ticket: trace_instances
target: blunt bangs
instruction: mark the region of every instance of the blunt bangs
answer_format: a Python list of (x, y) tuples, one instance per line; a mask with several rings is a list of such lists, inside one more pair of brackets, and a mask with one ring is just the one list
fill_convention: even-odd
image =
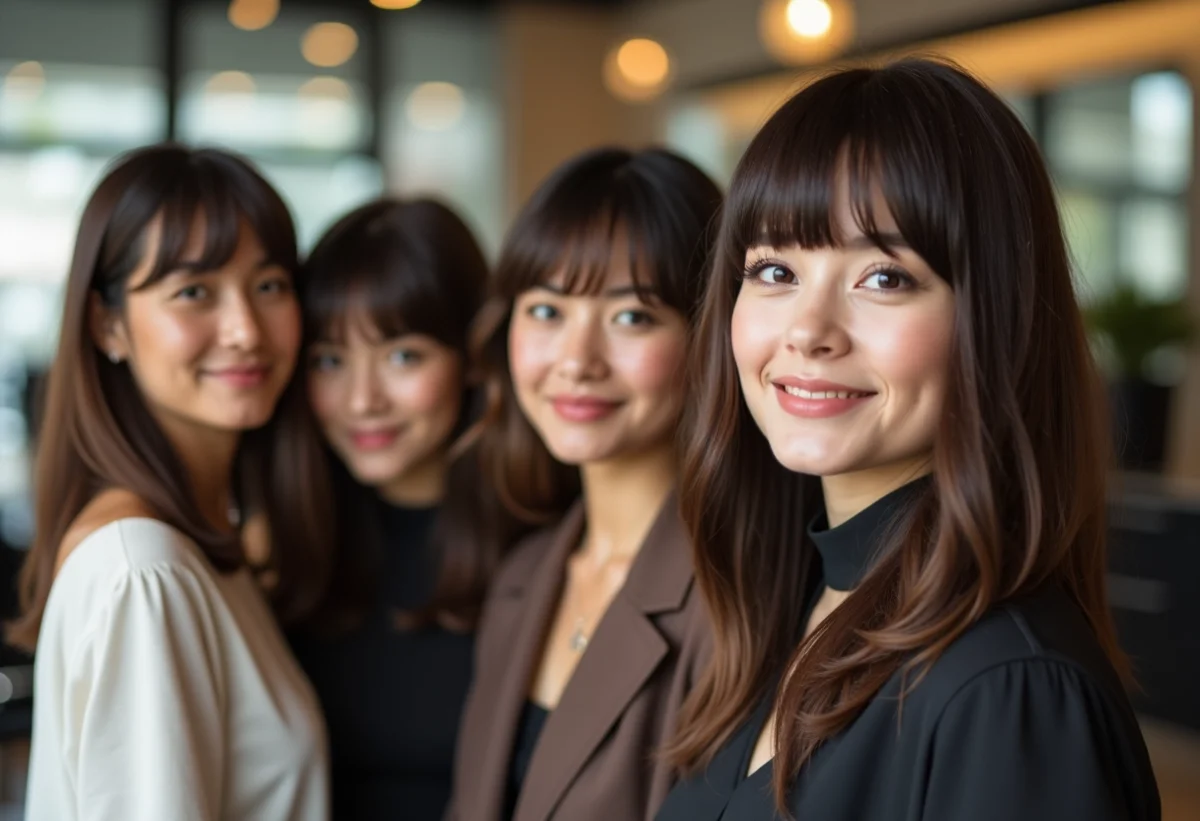
[[(707, 253), (706, 232), (722, 199), (718, 188), (697, 167), (665, 151), (652, 150), (634, 153), (618, 149), (603, 149), (586, 154), (558, 170), (535, 193), (513, 226), (497, 269), (496, 292), (510, 300), (557, 277), (564, 293), (598, 295), (614, 265), (626, 264), (636, 293), (643, 302), (659, 301), (689, 316), (698, 302), (702, 287), (701, 269)], [(614, 260), (614, 251), (623, 239), (628, 259)]]
[(753, 140), (739, 164), (727, 201), (729, 253), (739, 258), (726, 261), (740, 269), (746, 249), (763, 243), (780, 249), (795, 245), (808, 249), (840, 246), (844, 241), (835, 220), (834, 198), (844, 178), (856, 227), (886, 253), (895, 254), (879, 224), (874, 192), (879, 191), (903, 239), (935, 272), (954, 286), (966, 256), (963, 210), (966, 206), (962, 188), (964, 156), (944, 90), (928, 81), (928, 73), (906, 72), (903, 62), (882, 73), (860, 68), (832, 76), (800, 92), (780, 109)]
[[(159, 150), (159, 156), (131, 184), (114, 211), (113, 225), (122, 226), (105, 239), (102, 268), (109, 273), (105, 281), (97, 283), (109, 304), (118, 304), (128, 276), (141, 262), (157, 217), (158, 249), (149, 275), (140, 287), (147, 287), (180, 268), (199, 271), (219, 269), (232, 258), (244, 227), (253, 231), (265, 250), (268, 262), (295, 273), (298, 265), (294, 225), (286, 205), (264, 179), (242, 159), (224, 153), (205, 150), (192, 151), (182, 148)], [(203, 245), (199, 257), (188, 256), (186, 249), (193, 231), (199, 224), (203, 231)]]

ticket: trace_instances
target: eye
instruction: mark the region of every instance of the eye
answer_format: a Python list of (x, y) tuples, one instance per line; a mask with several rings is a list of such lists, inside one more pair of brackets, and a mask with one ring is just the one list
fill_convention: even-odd
[(258, 289), (261, 293), (274, 294), (281, 294), (290, 292), (292, 289), (292, 285), (289, 279), (283, 276), (277, 276), (264, 281), (259, 284)]
[(422, 353), (412, 348), (397, 348), (390, 351), (388, 359), (389, 363), (397, 366), (404, 367), (415, 365), (422, 361), (424, 357)]
[(560, 313), (557, 309), (550, 305), (545, 303), (537, 303), (528, 307), (526, 311), (527, 315), (538, 321), (547, 322), (559, 318)]
[(916, 281), (910, 274), (899, 268), (890, 266), (872, 271), (859, 284), (869, 290), (886, 291), (902, 291), (915, 287)]
[(617, 313), (613, 320), (615, 324), (627, 326), (648, 326), (656, 324), (655, 319), (652, 314), (644, 310), (628, 309)]
[(768, 260), (762, 260), (747, 267), (743, 277), (767, 285), (790, 285), (796, 283), (796, 278), (794, 273), (784, 265)]
[(312, 371), (329, 371), (337, 369), (341, 366), (341, 359), (337, 354), (330, 352), (322, 352), (318, 351), (310, 355), (309, 360), (309, 366)]
[(174, 294), (174, 298), (181, 299), (188, 301), (194, 301), (204, 299), (209, 295), (209, 291), (206, 286), (199, 284), (194, 284), (183, 287)]

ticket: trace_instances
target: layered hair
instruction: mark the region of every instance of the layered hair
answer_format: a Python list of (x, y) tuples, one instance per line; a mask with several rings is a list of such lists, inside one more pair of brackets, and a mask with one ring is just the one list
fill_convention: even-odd
[[(512, 309), (517, 296), (558, 276), (561, 289), (570, 294), (599, 294), (612, 267), (627, 264), (637, 294), (644, 302), (657, 301), (681, 313), (691, 326), (703, 291), (703, 273), (710, 247), (710, 237), (721, 203), (720, 189), (696, 165), (662, 148), (633, 151), (606, 147), (588, 152), (562, 165), (538, 188), (516, 219), (503, 247), (488, 299), (480, 315), (474, 343), (485, 379), (486, 405), (481, 451), (484, 474), (508, 509), (523, 522), (542, 525), (560, 517), (580, 492), (579, 470), (555, 460), (519, 408), (512, 383), (508, 354), (508, 339)], [(613, 249), (623, 237), (628, 259), (615, 259)]]
[[(1105, 479), (1108, 445), (1101, 392), (1074, 293), (1068, 254), (1050, 180), (1035, 142), (1003, 101), (973, 77), (947, 63), (912, 58), (885, 67), (841, 70), (805, 87), (778, 110), (752, 141), (734, 173), (701, 314), (694, 378), (699, 381), (692, 436), (684, 452), (683, 510), (694, 544), (697, 579), (715, 624), (715, 660), (687, 702), (671, 755), (687, 771), (704, 766), (782, 673), (775, 701), (775, 790), (781, 812), (787, 787), (818, 746), (851, 723), (889, 678), (900, 672), (911, 687), (946, 648), (996, 605), (1047, 584), (1060, 585), (1080, 607), (1114, 666), (1127, 675), (1105, 599)], [(891, 526), (879, 560), (847, 600), (803, 641), (804, 592), (813, 586), (820, 562), (804, 528), (822, 505), (819, 479), (791, 472), (779, 465), (741, 398), (731, 347), (731, 319), (748, 248), (760, 244), (811, 249), (837, 245), (831, 199), (840, 180), (848, 182), (854, 218), (862, 232), (888, 253), (871, 194), (880, 192), (904, 239), (954, 291), (955, 313), (945, 397), (933, 445), (933, 476)]]
[[(225, 152), (166, 144), (135, 151), (123, 157), (101, 181), (84, 209), (68, 276), (57, 353), (49, 373), (35, 471), (35, 537), (20, 580), (23, 617), (10, 626), (9, 639), (31, 649), (35, 644), (54, 575), (58, 549), (76, 517), (96, 495), (108, 488), (127, 489), (148, 505), (155, 515), (193, 539), (218, 572), (231, 572), (247, 565), (240, 532), (230, 533), (209, 522), (201, 511), (185, 466), (150, 412), (127, 364), (111, 363), (97, 347), (89, 326), (90, 305), (97, 299), (109, 310), (123, 311), (132, 273), (144, 263), (151, 231), (158, 231), (158, 249), (149, 274), (137, 289), (148, 287), (182, 265), (212, 271), (232, 258), (243, 230), (254, 231), (270, 262), (296, 274), (298, 267), (295, 232), (288, 209), (274, 189), (244, 160)], [(243, 434), (235, 461), (235, 491), (243, 510), (266, 514), (272, 543), (262, 572), (270, 578), (273, 602), (285, 623), (305, 616), (321, 599), (330, 561), (330, 491), (324, 476), (321, 446), (300, 381), (293, 378), (284, 390), (271, 420), (263, 427)], [(183, 259), (195, 226), (203, 224), (204, 242), (199, 260)]]
[[(482, 396), (468, 353), (469, 328), (487, 292), (488, 266), (477, 242), (461, 218), (445, 205), (429, 199), (402, 200), (382, 199), (361, 206), (340, 219), (318, 242), (305, 264), (305, 285), (302, 294), (306, 344), (330, 342), (340, 345), (357, 310), (362, 312), (369, 332), (384, 340), (419, 333), (458, 353), (463, 363), (464, 380), (460, 419), (445, 448), (450, 459), (445, 494), (433, 526), (432, 547), (440, 567), (431, 600), (418, 612), (398, 614), (398, 625), (411, 630), (434, 622), (463, 631), (474, 627), (489, 580), (511, 538), (511, 523), (488, 486), (480, 480), (477, 451), (462, 436), (481, 414)], [(376, 515), (372, 515), (375, 492), (358, 484), (331, 449), (328, 453), (337, 490), (338, 544), (334, 581), (321, 618), (334, 627), (360, 622), (370, 603), (368, 595), (383, 548)]]

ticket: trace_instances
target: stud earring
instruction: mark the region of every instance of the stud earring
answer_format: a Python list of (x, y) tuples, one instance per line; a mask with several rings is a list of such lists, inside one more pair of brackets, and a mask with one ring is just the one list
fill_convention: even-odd
[(110, 361), (114, 364), (120, 363), (122, 358), (119, 353), (113, 351), (108, 353), (108, 357)]

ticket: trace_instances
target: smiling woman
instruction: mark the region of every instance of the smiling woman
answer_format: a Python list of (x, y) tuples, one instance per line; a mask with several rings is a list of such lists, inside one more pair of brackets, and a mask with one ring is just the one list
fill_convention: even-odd
[(721, 200), (717, 187), (694, 165), (669, 152), (608, 149), (582, 155), (555, 171), (527, 203), (509, 233), (478, 328), (489, 404), (481, 439), (484, 471), (514, 515), (545, 528), (519, 543), (498, 571), (482, 618), (476, 672), (459, 739), (450, 821), (642, 820), (651, 818), (674, 778), (670, 767), (656, 757), (657, 746), (672, 733), (679, 706), (707, 657), (710, 637), (691, 582), (690, 551), (677, 510), (677, 434), (687, 396), (684, 362), (708, 252), (707, 233)]
[(57, 355), (49, 376), (42, 444), (37, 457), (37, 535), (22, 578), (24, 615), (12, 635), (36, 650), (34, 723), (27, 818), (49, 821), (207, 817), (272, 821), (320, 821), (326, 817), (327, 787), (324, 729), (313, 693), (287, 649), (248, 560), (240, 523), (248, 512), (267, 522), (271, 537), (265, 565), (278, 615), (289, 621), (312, 610), (326, 581), (330, 515), (318, 440), (293, 373), (300, 342), (300, 314), (294, 291), (297, 262), (293, 225), (280, 197), (246, 162), (229, 154), (168, 145), (144, 149), (123, 158), (101, 182), (84, 211), (69, 278)]

